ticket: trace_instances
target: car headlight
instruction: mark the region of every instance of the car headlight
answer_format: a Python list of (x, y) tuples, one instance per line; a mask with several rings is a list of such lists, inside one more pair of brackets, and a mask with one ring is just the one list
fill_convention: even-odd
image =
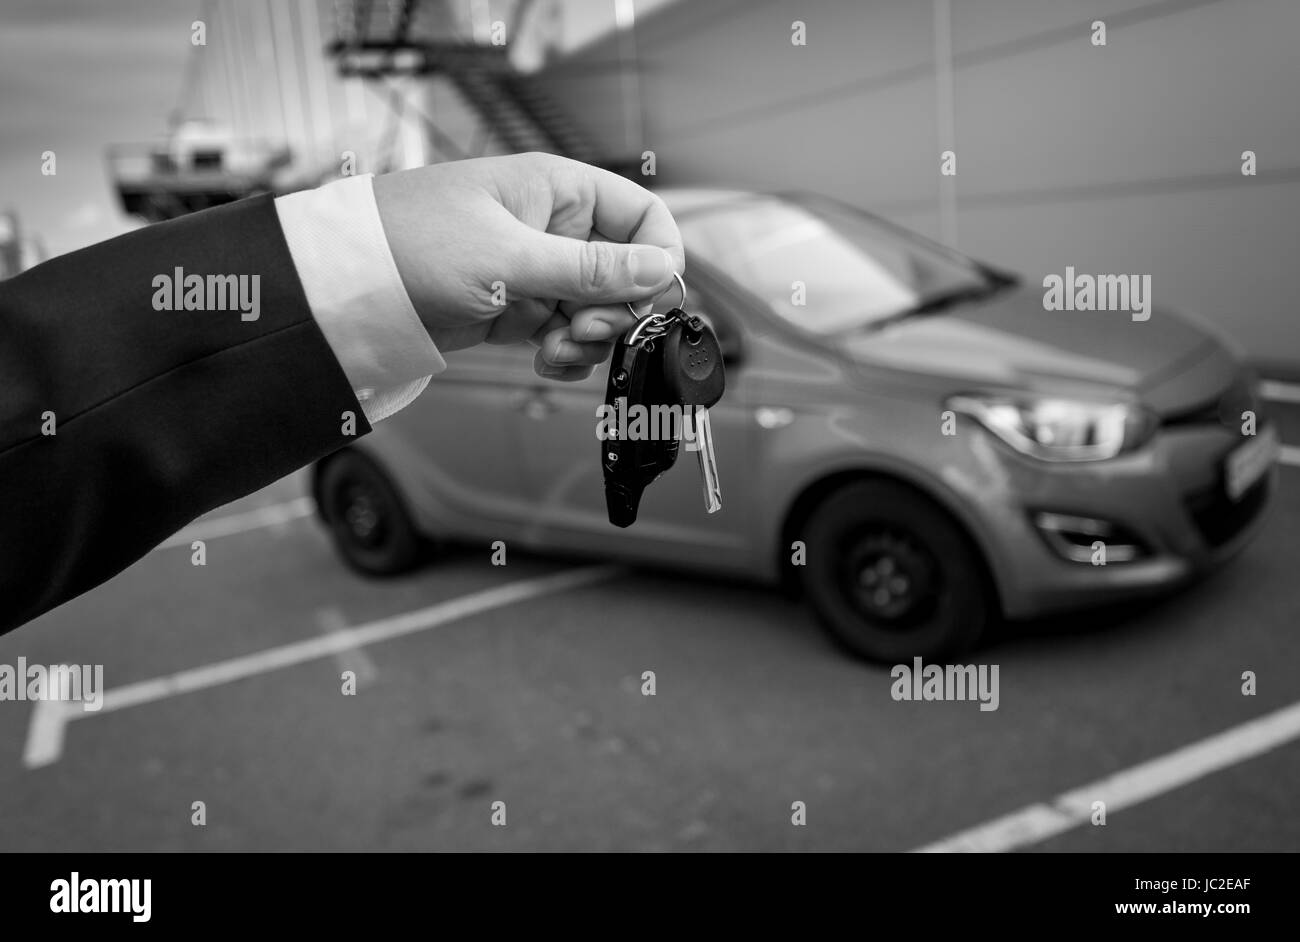
[(1115, 402), (1093, 402), (1060, 398), (1014, 397), (991, 395), (960, 395), (948, 399), (948, 408), (970, 416), (1019, 452), (1039, 459), (1051, 461), (1088, 461), (1109, 459), (1137, 447), (1148, 439), (1156, 426), (1156, 419), (1140, 406)]

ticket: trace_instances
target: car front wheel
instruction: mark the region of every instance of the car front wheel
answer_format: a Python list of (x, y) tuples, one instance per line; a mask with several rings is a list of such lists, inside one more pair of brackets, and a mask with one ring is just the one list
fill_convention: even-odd
[(803, 588), (824, 627), (836, 642), (860, 658), (893, 664), (919, 657), (932, 660), (960, 654), (976, 642), (990, 618), (991, 596), (981, 559), (963, 530), (938, 505), (911, 489), (890, 481), (865, 481), (846, 486), (830, 495), (812, 512), (802, 530), (808, 556), (800, 574)]
[(321, 475), (319, 490), (320, 511), (331, 532), (336, 548), (347, 564), (366, 575), (391, 575), (411, 570), (419, 561), (422, 541), (393, 484), (378, 466), (366, 456), (354, 450), (347, 450), (328, 460)]

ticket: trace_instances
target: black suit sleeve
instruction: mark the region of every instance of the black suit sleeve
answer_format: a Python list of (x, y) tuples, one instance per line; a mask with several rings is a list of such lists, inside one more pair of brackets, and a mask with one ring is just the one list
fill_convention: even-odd
[[(271, 196), (254, 198), (156, 225), (50, 261), (0, 284), (0, 626), (6, 632), (115, 575), (198, 515), (265, 485), (355, 439), (345, 434), (344, 413), (353, 412), (357, 437), (371, 430), (340, 366), (312, 316), (277, 219)], [(260, 275), (260, 313), (256, 320), (243, 320), (239, 310), (154, 310), (155, 278), (182, 268), (185, 274)]]

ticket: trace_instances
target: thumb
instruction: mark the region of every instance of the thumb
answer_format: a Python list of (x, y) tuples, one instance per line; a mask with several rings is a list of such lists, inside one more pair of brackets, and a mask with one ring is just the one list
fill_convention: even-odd
[(530, 235), (522, 240), (509, 290), (523, 297), (554, 299), (588, 305), (645, 299), (665, 290), (673, 278), (674, 262), (668, 251), (656, 245), (615, 243), (602, 241), (582, 241), (532, 230)]

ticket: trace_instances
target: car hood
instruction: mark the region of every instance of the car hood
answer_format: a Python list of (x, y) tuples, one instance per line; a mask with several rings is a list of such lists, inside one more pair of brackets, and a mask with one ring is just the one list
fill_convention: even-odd
[(1156, 307), (1147, 321), (1134, 321), (1129, 312), (1044, 311), (1041, 291), (1017, 287), (950, 311), (903, 320), (881, 328), (840, 336), (841, 349), (860, 365), (900, 369), (953, 379), (955, 384), (1059, 392), (1065, 387), (1098, 387), (1098, 392), (1121, 390), (1163, 412), (1184, 407), (1188, 401), (1209, 394), (1201, 382), (1174, 382), (1188, 372), (1208, 369), (1217, 385), (1236, 367), (1231, 354), (1208, 329), (1183, 316)]

